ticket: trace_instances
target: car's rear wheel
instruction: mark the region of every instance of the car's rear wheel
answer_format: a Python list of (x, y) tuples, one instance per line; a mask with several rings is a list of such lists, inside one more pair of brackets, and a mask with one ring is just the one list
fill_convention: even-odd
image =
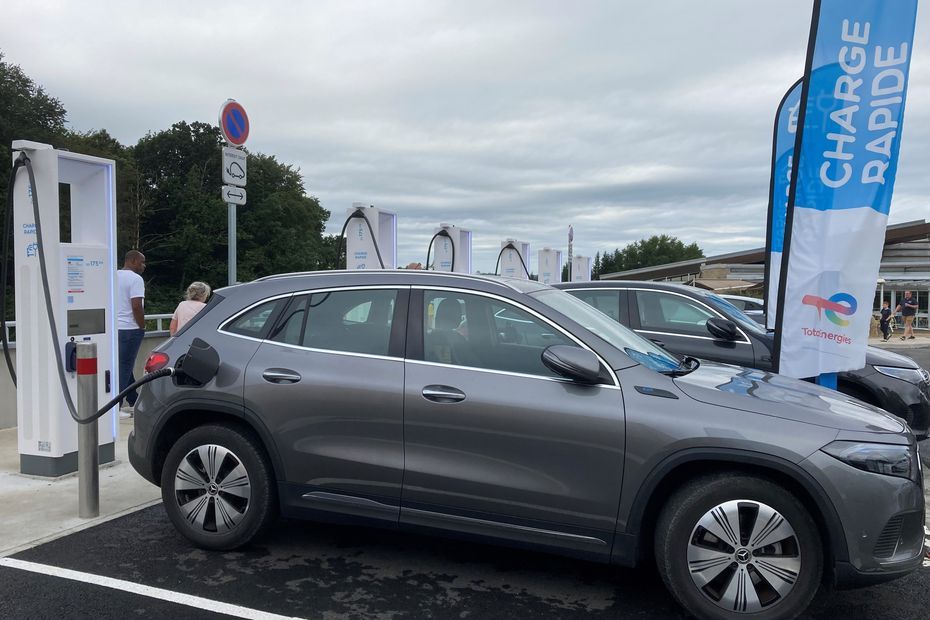
[(262, 447), (249, 435), (236, 429), (219, 425), (196, 427), (178, 440), (167, 455), (161, 478), (162, 499), (170, 520), (183, 535), (199, 546), (216, 550), (227, 550), (242, 546), (254, 538), (275, 516), (274, 479)]
[(682, 487), (668, 500), (657, 521), (655, 543), (656, 564), (666, 585), (682, 606), (698, 617), (717, 619), (752, 618), (757, 619), (792, 618), (804, 611), (817, 591), (823, 572), (823, 551), (817, 526), (801, 502), (784, 488), (764, 478), (732, 473), (703, 476)]

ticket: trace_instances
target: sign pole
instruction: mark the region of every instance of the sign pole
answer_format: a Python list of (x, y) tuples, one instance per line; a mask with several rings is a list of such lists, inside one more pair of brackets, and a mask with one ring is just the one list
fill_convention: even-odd
[(236, 205), (232, 203), (227, 203), (228, 209), (228, 285), (235, 285), (237, 278), (237, 262), (236, 264), (237, 250), (236, 244), (237, 236), (237, 218)]
[(249, 135), (249, 121), (245, 109), (233, 99), (229, 99), (220, 107), (219, 124), (222, 135), (228, 145), (222, 148), (222, 175), (224, 184), (221, 189), (221, 195), (228, 207), (228, 285), (234, 285), (237, 281), (237, 205), (244, 205), (246, 201), (247, 167), (247, 153), (241, 150)]

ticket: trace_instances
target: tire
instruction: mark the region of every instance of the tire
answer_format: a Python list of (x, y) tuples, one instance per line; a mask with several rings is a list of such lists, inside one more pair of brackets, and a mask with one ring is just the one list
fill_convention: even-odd
[(745, 619), (762, 620), (794, 618), (805, 610), (817, 591), (823, 574), (824, 552), (816, 523), (795, 496), (770, 480), (734, 472), (703, 476), (688, 483), (673, 494), (663, 508), (656, 525), (655, 556), (657, 567), (666, 586), (682, 606), (698, 618), (720, 620)]
[(161, 478), (162, 499), (168, 515), (176, 529), (197, 546), (212, 550), (231, 550), (247, 544), (275, 519), (276, 513), (274, 476), (263, 449), (255, 439), (239, 430), (221, 425), (210, 425), (196, 428), (188, 432), (178, 440), (167, 455)]

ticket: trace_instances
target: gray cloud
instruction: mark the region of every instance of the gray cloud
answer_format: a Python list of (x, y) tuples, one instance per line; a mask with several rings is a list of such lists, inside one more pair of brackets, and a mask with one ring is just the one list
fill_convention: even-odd
[[(530, 241), (534, 249), (565, 246), (568, 223), (575, 225), (575, 251), (592, 255), (656, 233), (670, 233), (713, 254), (763, 245), (773, 110), (787, 87), (801, 74), (810, 20), (810, 0), (615, 2), (421, 2), (208, 3), (164, 2), (157, 5), (93, 2), (66, 4), (34, 1), (7, 6), (0, 33), (5, 54), (64, 102), (75, 129), (106, 128), (126, 144), (181, 119), (214, 122), (219, 105), (228, 96), (243, 102), (252, 118), (250, 149), (273, 154), (300, 167), (309, 190), (334, 214), (327, 230), (337, 232), (352, 201), (363, 201), (399, 213), (399, 261), (424, 260), (429, 237), (440, 221), (475, 230), (475, 268), (490, 271), (505, 236)], [(924, 218), (930, 182), (925, 174), (930, 149), (930, 62), (923, 56), (930, 39), (929, 17), (920, 13), (892, 221)]]

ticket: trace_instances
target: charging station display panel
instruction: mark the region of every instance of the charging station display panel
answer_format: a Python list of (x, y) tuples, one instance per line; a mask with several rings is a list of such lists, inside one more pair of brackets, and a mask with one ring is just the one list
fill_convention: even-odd
[[(367, 220), (361, 217), (352, 217), (346, 229), (346, 268), (352, 270), (395, 269), (397, 260), (396, 239), (396, 215), (373, 207), (362, 207)], [(347, 218), (357, 212), (358, 206), (347, 210)], [(379, 261), (379, 253), (383, 265)]]
[(500, 273), (502, 276), (522, 279), (529, 279), (527, 259), (529, 255), (529, 243), (513, 240), (506, 240), (501, 243), (502, 251), (500, 258)]
[(555, 284), (561, 282), (562, 268), (562, 251), (546, 248), (538, 253), (538, 278), (540, 283), (547, 284)]

